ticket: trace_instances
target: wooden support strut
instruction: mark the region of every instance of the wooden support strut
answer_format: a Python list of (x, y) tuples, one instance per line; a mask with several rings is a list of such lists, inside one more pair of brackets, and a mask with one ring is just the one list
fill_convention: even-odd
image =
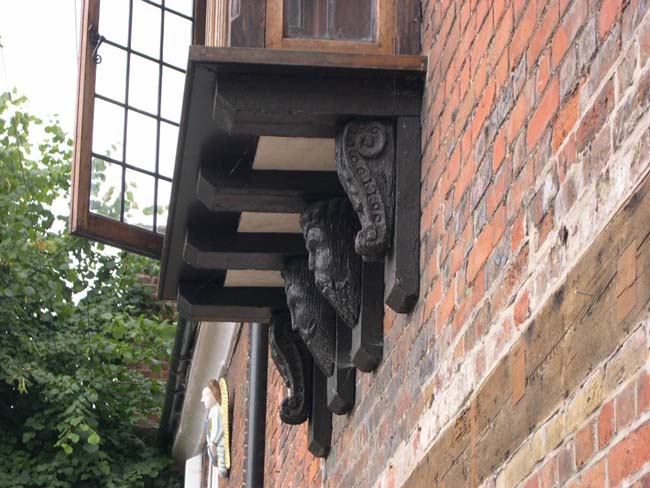
[(228, 175), (202, 168), (197, 182), (197, 197), (210, 211), (221, 212), (239, 212), (243, 211), (260, 212), (301, 212), (312, 202), (345, 195), (335, 173), (326, 171), (301, 171), (257, 170), (249, 171), (244, 175)]
[(336, 340), (335, 363), (334, 371), (333, 375), (327, 378), (327, 404), (329, 409), (334, 413), (338, 415), (348, 414), (353, 408), (355, 401), (356, 369), (353, 365), (351, 359), (352, 330), (338, 318), (336, 329)]
[(308, 425), (308, 449), (314, 456), (324, 458), (328, 455), (331, 446), (332, 424), (332, 413), (327, 406), (327, 392), (326, 394), (327, 383), (326, 378), (318, 368), (313, 368), (313, 386), (312, 407)]
[(353, 364), (360, 370), (364, 372), (374, 371), (381, 361), (383, 354), (383, 328), (384, 308), (381, 298), (383, 294), (383, 263), (364, 263), (362, 269), (361, 305), (358, 323), (352, 331), (351, 355)]
[(233, 231), (228, 233), (198, 225), (189, 227), (183, 250), (183, 258), (186, 263), (197, 269), (232, 269), (282, 270), (285, 262), (288, 258), (308, 254), (301, 234), (279, 233), (238, 233)]

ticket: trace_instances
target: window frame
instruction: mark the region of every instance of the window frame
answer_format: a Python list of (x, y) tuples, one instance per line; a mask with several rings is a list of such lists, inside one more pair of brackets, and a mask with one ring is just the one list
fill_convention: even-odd
[(275, 49), (321, 51), (365, 53), (378, 54), (395, 54), (396, 21), (395, 16), (395, 0), (377, 0), (377, 30), (375, 42), (353, 41), (322, 39), (288, 38), (284, 37), (284, 0), (266, 0), (266, 48)]
[[(94, 45), (91, 39), (90, 27), (99, 25), (100, 0), (83, 0), (80, 61), (78, 80), (77, 113), (72, 170), (70, 221), (69, 227), (71, 234), (87, 238), (133, 252), (159, 259), (162, 253), (163, 235), (91, 212), (90, 207), (92, 164), (92, 148), (96, 74), (97, 66), (94, 60)], [(194, 19), (192, 36), (194, 44), (203, 44), (205, 35), (205, 0), (194, 0)]]

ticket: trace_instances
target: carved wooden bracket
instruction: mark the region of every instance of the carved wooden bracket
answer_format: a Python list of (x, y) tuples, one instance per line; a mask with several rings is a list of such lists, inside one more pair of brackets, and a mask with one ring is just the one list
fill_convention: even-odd
[(352, 243), (355, 234), (359, 229), (358, 220), (349, 201), (343, 197), (313, 204), (302, 213), (300, 222), (309, 255), (309, 269), (313, 272), (316, 284), (321, 293), (334, 308), (338, 316), (350, 327), (354, 327), (358, 321), (361, 292), (361, 260), (355, 251)]
[(337, 160), (337, 170), (341, 182), (361, 222), (361, 229), (357, 234), (355, 240), (356, 252), (363, 257), (364, 262), (381, 260), (392, 243), (393, 232), (395, 156), (394, 129), (393, 124), (377, 121), (351, 121), (346, 124), (339, 133), (336, 140)]
[(289, 424), (300, 424), (306, 421), (310, 414), (312, 389), (312, 372), (313, 362), (311, 357), (298, 333), (292, 330), (290, 313), (282, 312), (273, 315), (270, 326), (270, 341), (272, 358), (290, 392), (289, 396), (282, 401), (280, 412), (280, 417), (283, 422)]
[(307, 258), (301, 257), (288, 260), (282, 273), (285, 282), (285, 287), (287, 302), (291, 316), (292, 329), (297, 331), (311, 353), (316, 364), (325, 376), (331, 376), (334, 371), (334, 361), (336, 338), (336, 314), (334, 310), (321, 294), (315, 284), (313, 275), (309, 270)]

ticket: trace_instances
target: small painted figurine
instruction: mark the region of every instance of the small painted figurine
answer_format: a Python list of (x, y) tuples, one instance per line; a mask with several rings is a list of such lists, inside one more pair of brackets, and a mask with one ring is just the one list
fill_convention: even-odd
[(203, 389), (201, 400), (208, 412), (206, 422), (206, 441), (208, 454), (212, 465), (217, 467), (217, 470), (220, 477), (224, 478), (228, 477), (230, 465), (229, 447), (228, 416), (228, 402), (226, 382), (223, 378), (218, 383), (214, 378), (208, 382), (208, 386)]

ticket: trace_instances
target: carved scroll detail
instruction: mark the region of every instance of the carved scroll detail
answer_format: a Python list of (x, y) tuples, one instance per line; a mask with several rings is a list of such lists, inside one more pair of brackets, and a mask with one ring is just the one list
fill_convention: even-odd
[(310, 414), (311, 402), (312, 360), (297, 332), (293, 331), (291, 327), (291, 319), (289, 313), (277, 313), (272, 317), (270, 334), (271, 356), (291, 394), (281, 402), (280, 417), (284, 423), (295, 425), (305, 422)]
[(357, 233), (355, 240), (356, 252), (362, 256), (364, 261), (379, 261), (391, 246), (393, 230), (394, 184), (394, 138), (392, 126), (378, 121), (352, 121), (345, 126), (337, 138), (337, 170), (339, 178), (361, 221), (361, 231)]
[(354, 250), (353, 241), (355, 233), (359, 230), (359, 222), (349, 201), (343, 197), (313, 204), (301, 215), (300, 223), (309, 253), (309, 268), (314, 274), (315, 283), (322, 294), (334, 308), (338, 316), (350, 327), (354, 327), (358, 321), (360, 303), (361, 269), (362, 260)]
[(285, 265), (282, 275), (285, 281), (285, 287), (287, 302), (291, 316), (291, 322), (293, 330), (297, 331), (306, 345), (319, 369), (327, 376), (331, 376), (334, 371), (334, 360), (336, 336), (336, 314), (333, 308), (323, 297), (315, 284), (313, 275), (309, 270), (307, 257), (290, 259)]

